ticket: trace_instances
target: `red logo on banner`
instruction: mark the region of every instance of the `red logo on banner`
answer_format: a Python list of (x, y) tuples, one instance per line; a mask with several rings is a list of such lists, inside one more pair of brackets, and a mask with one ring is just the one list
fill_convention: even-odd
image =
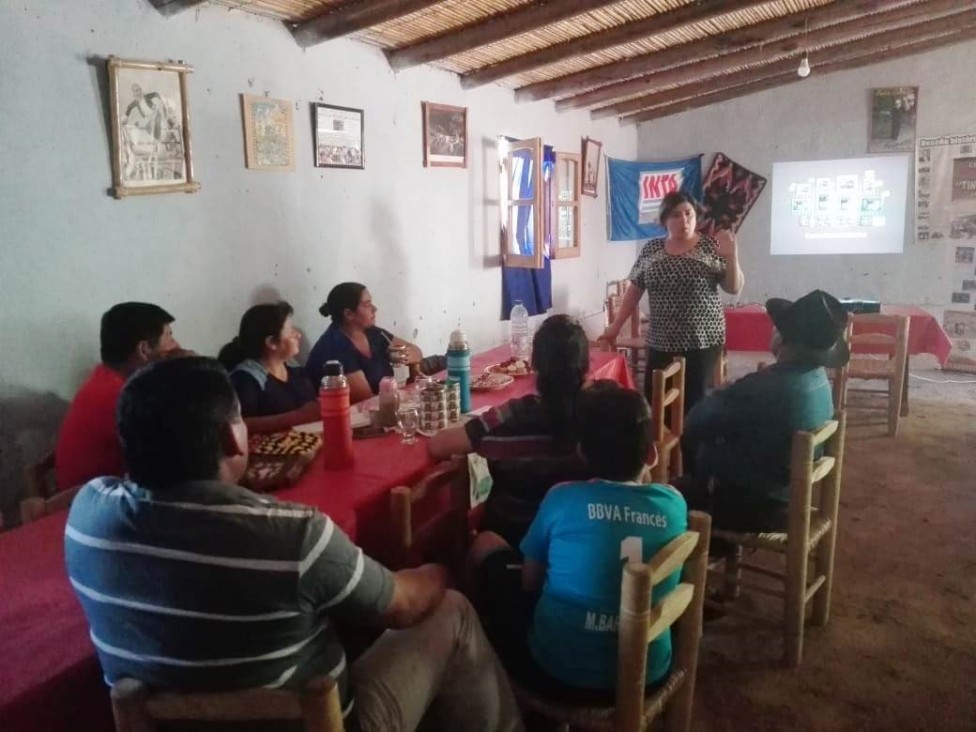
[(641, 194), (643, 200), (656, 199), (661, 199), (667, 194), (678, 190), (680, 186), (679, 173), (666, 173), (658, 174), (646, 173), (641, 175)]

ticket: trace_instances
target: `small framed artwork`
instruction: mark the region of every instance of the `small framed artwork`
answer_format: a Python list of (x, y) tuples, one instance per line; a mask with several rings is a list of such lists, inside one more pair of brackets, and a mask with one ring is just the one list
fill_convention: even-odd
[(598, 194), (598, 187), (599, 173), (601, 161), (602, 143), (587, 137), (582, 139), (582, 178), (581, 191), (582, 195), (596, 198)]
[(293, 110), (291, 101), (242, 94), (246, 165), (248, 169), (272, 171), (293, 171), (295, 167), (295, 158)]
[(954, 304), (969, 304), (971, 301), (971, 292), (953, 292), (951, 296), (951, 302)]
[(447, 167), (466, 168), (467, 158), (467, 128), (466, 124), (467, 108), (426, 102), (422, 102), (423, 119), (424, 167)]
[(313, 103), (314, 119), (315, 163), (316, 167), (326, 167), (364, 169), (365, 165), (364, 138), (364, 114), (363, 110), (318, 103)]
[(190, 143), (190, 122), (187, 92), (187, 77), (193, 71), (192, 67), (179, 63), (136, 61), (110, 56), (107, 62), (109, 82), (110, 120), (112, 140), (113, 195), (120, 199), (129, 196), (176, 192), (196, 192), (201, 185), (194, 179)]

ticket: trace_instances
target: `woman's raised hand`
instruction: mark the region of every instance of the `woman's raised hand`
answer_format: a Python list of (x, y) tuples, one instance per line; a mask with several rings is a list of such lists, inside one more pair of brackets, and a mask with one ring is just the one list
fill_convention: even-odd
[(735, 234), (728, 230), (721, 230), (715, 235), (716, 249), (716, 253), (723, 258), (730, 258), (736, 256), (737, 252), (737, 238)]

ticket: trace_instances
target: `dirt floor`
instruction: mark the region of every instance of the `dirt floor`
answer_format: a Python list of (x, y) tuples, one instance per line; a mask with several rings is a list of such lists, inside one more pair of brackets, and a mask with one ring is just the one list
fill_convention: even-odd
[[(695, 730), (976, 730), (976, 453), (976, 375), (941, 373), (922, 359), (911, 367), (910, 416), (902, 419), (898, 438), (888, 438), (884, 427), (863, 424), (878, 419), (879, 413), (850, 409), (831, 617), (827, 628), (807, 628), (803, 665), (794, 671), (780, 667), (780, 634), (729, 616), (708, 624), (702, 642), (695, 710)], [(756, 359), (735, 353), (730, 372), (733, 377), (754, 369)], [(756, 610), (772, 607), (758, 602)], [(947, 380), (970, 381), (955, 385)]]

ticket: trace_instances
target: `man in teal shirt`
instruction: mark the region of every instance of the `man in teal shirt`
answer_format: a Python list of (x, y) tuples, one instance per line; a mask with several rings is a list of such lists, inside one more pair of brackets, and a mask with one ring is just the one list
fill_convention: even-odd
[(841, 367), (850, 357), (843, 335), (847, 316), (837, 299), (818, 289), (793, 302), (781, 299), (770, 299), (765, 306), (775, 326), (771, 348), (777, 360), (774, 365), (751, 374), (718, 391), (695, 406), (688, 415), (682, 439), (683, 452), (693, 458), (694, 474), (678, 482), (691, 508), (709, 511), (717, 528), (744, 531), (784, 531), (789, 495), (791, 449), (793, 433), (815, 429), (834, 416), (831, 386), (824, 367)]

